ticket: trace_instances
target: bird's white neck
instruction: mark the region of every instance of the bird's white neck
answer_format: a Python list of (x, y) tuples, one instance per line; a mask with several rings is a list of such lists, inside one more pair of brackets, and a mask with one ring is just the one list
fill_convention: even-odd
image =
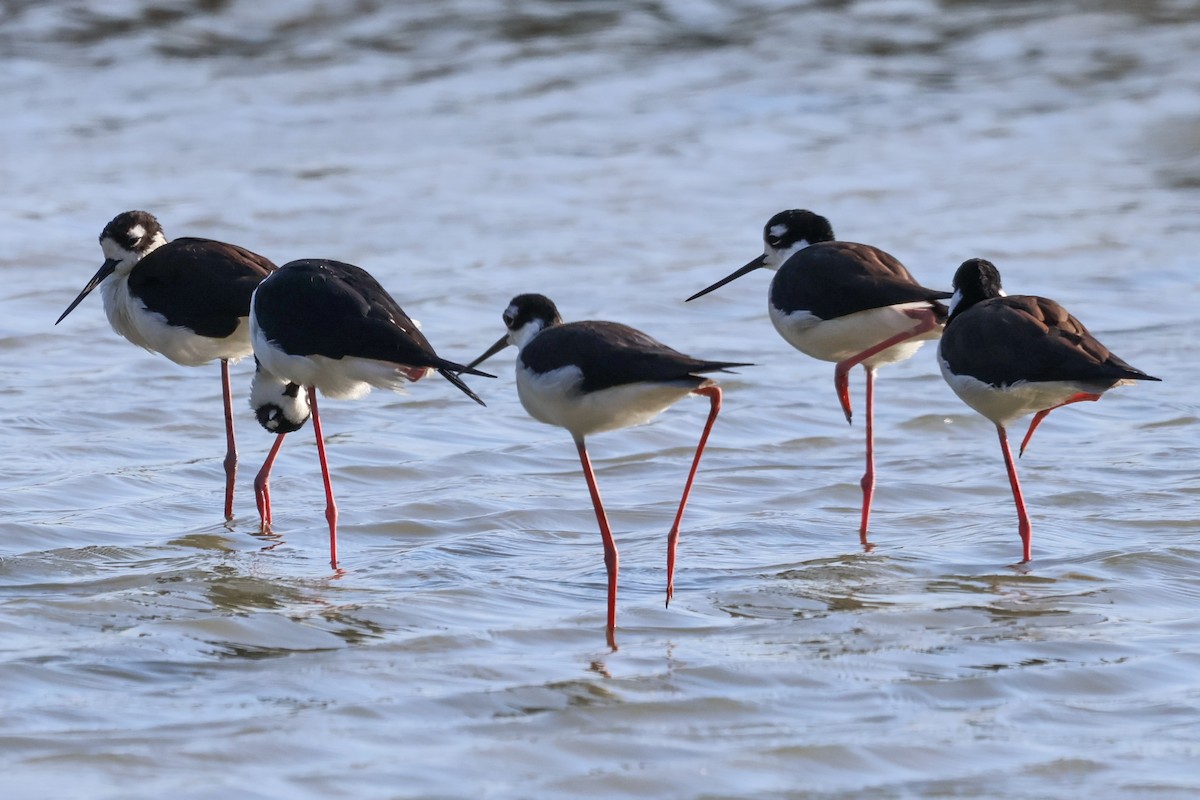
[(509, 342), (513, 345), (520, 351), (532, 341), (545, 327), (545, 322), (542, 320), (532, 320), (515, 330), (510, 330), (509, 335)]
[(764, 253), (764, 266), (769, 269), (773, 270), (777, 270), (794, 254), (810, 246), (810, 242), (805, 239), (800, 239), (786, 248), (780, 249), (772, 248), (768, 247)]

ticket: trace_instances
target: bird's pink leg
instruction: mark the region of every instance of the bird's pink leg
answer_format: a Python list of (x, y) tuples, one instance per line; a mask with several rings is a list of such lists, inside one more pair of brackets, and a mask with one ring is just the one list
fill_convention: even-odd
[(667, 572), (666, 604), (668, 605), (673, 596), (673, 579), (678, 538), (682, 519), (703, 451), (715, 420), (721, 408), (722, 394), (720, 386), (710, 385), (693, 390), (692, 394), (707, 396), (710, 400), (710, 411), (700, 438), (673, 525), (668, 535), (667, 550)]
[(227, 439), (227, 451), (224, 461), (224, 467), (226, 474), (225, 499), (224, 511), (226, 520), (231, 520), (233, 516), (233, 501), (237, 470), (237, 454), (234, 431), (234, 425), (229, 365), (228, 359), (221, 359), (222, 390)]
[(1019, 483), (1013, 457), (1011, 453), (1005, 428), (1000, 425), (996, 425), (1004, 458), (1017, 510), (1019, 523), (1019, 534), (1022, 540), (1023, 552), (1022, 564), (1031, 560), (1031, 527)]
[(326, 516), (329, 525), (330, 537), (330, 566), (337, 570), (337, 523), (338, 513), (332, 489), (324, 442), (317, 404), (317, 394), (315, 386), (309, 386), (307, 390), (309, 403), (311, 408), (317, 447), (324, 484), (327, 503)]
[(261, 533), (269, 533), (271, 529), (272, 517), (269, 484), (269, 477), (274, 461), (286, 435), (281, 433), (275, 436), (275, 440), (260, 470), (257, 474), (254, 483), (256, 504), (260, 515)]
[(1045, 417), (1052, 411), (1063, 406), (1073, 403), (1083, 401), (1097, 401), (1101, 399), (1101, 394), (1083, 393), (1074, 394), (1073, 396), (1062, 403), (1040, 411), (1035, 415), (1025, 436), (1022, 441), (1019, 451), (1019, 457), (1023, 455), (1030, 441), (1034, 431)]
[(934, 329), (938, 323), (932, 309), (922, 308), (918, 309), (908, 309), (903, 313), (919, 322), (913, 329), (895, 335), (843, 361), (837, 363), (835, 367), (835, 389), (848, 422), (852, 419), (849, 391), (849, 372), (855, 366), (889, 348), (909, 339)]
[(866, 367), (866, 390), (865, 394), (866, 414), (866, 467), (865, 472), (860, 482), (863, 494), (860, 531), (860, 543), (868, 552), (872, 547), (867, 538), (868, 527), (875, 485), (874, 438), (873, 433), (875, 368)]
[(617, 550), (602, 503), (596, 481), (586, 449), (583, 437), (576, 437), (575, 441), (601, 533), (605, 554), (604, 558), (608, 580), (608, 596), (606, 638), (610, 648), (616, 649), (615, 636), (616, 602), (618, 581), (619, 559)]

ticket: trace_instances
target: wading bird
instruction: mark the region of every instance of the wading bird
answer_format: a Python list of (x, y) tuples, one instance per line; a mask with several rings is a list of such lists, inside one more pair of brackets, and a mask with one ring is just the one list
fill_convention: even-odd
[(1138, 380), (1160, 380), (1133, 367), (1110, 352), (1082, 324), (1055, 301), (1037, 296), (1008, 296), (1002, 291), (1000, 275), (992, 263), (983, 259), (967, 259), (954, 275), (950, 315), (939, 348), (939, 361), (944, 379), (966, 404), (995, 423), (1018, 515), (1023, 563), (1031, 560), (1031, 529), (1005, 427), (1020, 416), (1036, 413), (1020, 446), (1023, 453), (1039, 423), (1054, 409), (1078, 401), (1097, 401), (1106, 390)]
[(607, 634), (609, 645), (615, 648), (616, 599), (618, 579), (618, 554), (584, 442), (587, 435), (645, 423), (690, 393), (708, 397), (711, 405), (668, 539), (666, 602), (672, 598), (675, 556), (681, 521), (705, 444), (721, 406), (722, 392), (716, 382), (703, 375), (750, 364), (699, 360), (683, 354), (624, 324), (602, 321), (563, 322), (553, 302), (541, 294), (524, 294), (514, 297), (502, 316), (508, 332), (470, 365), (478, 365), (510, 344), (517, 346), (516, 379), (519, 399), (529, 415), (541, 422), (567, 429), (575, 443), (602, 537), (608, 581)]
[[(268, 460), (268, 466), (285, 432), (297, 429), (311, 412), (326, 495), (326, 517), (330, 530), (330, 565), (337, 568), (336, 512), (317, 403), (317, 391), (332, 398), (354, 398), (367, 394), (372, 386), (395, 391), (436, 371), (480, 405), (485, 405), (458, 376), (460, 372), (487, 377), (492, 375), (440, 358), (415, 324), (374, 278), (357, 266), (331, 260), (307, 259), (289, 262), (271, 274), (256, 288), (251, 302), (250, 335), (258, 365), (251, 392), (256, 415), (266, 429), (281, 434)], [(255, 482), (264, 527), (270, 524), (270, 502), (265, 479)], [(299, 387), (305, 387), (304, 401), (299, 398)]]
[(764, 227), (764, 253), (723, 279), (687, 298), (692, 301), (758, 268), (777, 270), (769, 288), (768, 305), (770, 318), (779, 334), (796, 349), (814, 358), (835, 363), (835, 388), (848, 423), (852, 419), (848, 375), (853, 366), (861, 364), (866, 372), (866, 470), (860, 482), (863, 494), (860, 527), (860, 543), (869, 548), (867, 534), (875, 484), (874, 447), (874, 381), (876, 368), (910, 358), (925, 341), (939, 337), (947, 310), (939, 301), (951, 295), (919, 285), (904, 266), (890, 254), (870, 245), (835, 240), (829, 220), (808, 210), (787, 210), (774, 215)]
[(257, 285), (276, 268), (271, 261), (239, 246), (202, 238), (181, 238), (168, 242), (157, 219), (146, 211), (129, 211), (119, 214), (104, 227), (99, 240), (106, 261), (57, 320), (58, 325), (95, 287), (100, 286), (104, 308), (112, 329), (133, 343), (185, 366), (200, 366), (218, 358), (221, 363), (222, 388), (227, 440), (224, 518), (231, 519), (237, 466), (229, 362), (251, 354), (248, 322), (250, 298)]

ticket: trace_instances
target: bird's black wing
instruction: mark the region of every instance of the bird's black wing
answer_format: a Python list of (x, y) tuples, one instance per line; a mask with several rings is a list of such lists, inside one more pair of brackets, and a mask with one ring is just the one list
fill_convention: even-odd
[(743, 363), (708, 361), (690, 357), (675, 350), (636, 329), (618, 323), (599, 321), (582, 321), (555, 326), (542, 332), (523, 349), (520, 358), (530, 368), (537, 372), (544, 373), (563, 367), (576, 366), (582, 371), (581, 391), (588, 392), (639, 382), (662, 383), (681, 383), (699, 386), (704, 380), (696, 375), (750, 364)]
[(172, 241), (151, 252), (134, 266), (128, 281), (131, 294), (143, 302), (150, 311), (163, 315), (169, 325), (187, 327), (202, 337), (223, 338), (233, 334), (241, 318), (248, 317), (251, 295), (262, 280), (277, 267), (264, 257), (238, 246), (208, 239), (181, 238)]
[(1034, 296), (1005, 296), (982, 301), (954, 319), (944, 333), (940, 351), (953, 373), (969, 375), (991, 385), (1004, 386), (1019, 382), (1070, 381), (1115, 382), (1119, 380), (1159, 380), (1133, 367), (1112, 353), (1061, 305), (1050, 299)]
[(952, 293), (926, 288), (917, 283), (901, 262), (889, 254), (872, 246), (849, 242), (834, 241), (814, 244), (796, 253), (781, 267), (772, 283), (771, 300), (774, 306), (788, 312), (807, 311), (822, 319), (828, 320), (866, 310), (910, 302), (927, 301), (940, 308), (936, 300), (950, 298)]
[(394, 299), (369, 273), (354, 265), (322, 259), (291, 261), (261, 287), (255, 315), (265, 335), (287, 352), (297, 355), (320, 355), (335, 359), (350, 357), (373, 359), (416, 368), (427, 367), (470, 374), (487, 375), (439, 357), (426, 338)]

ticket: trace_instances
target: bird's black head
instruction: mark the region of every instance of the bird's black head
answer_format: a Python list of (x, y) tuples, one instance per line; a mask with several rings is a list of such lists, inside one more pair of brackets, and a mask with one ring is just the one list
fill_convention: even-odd
[(834, 240), (835, 236), (829, 219), (808, 210), (792, 209), (776, 213), (764, 226), (763, 237), (767, 254), (776, 253), (780, 254), (794, 252), (798, 247)]
[(540, 294), (522, 294), (513, 298), (503, 314), (503, 320), (507, 328), (512, 332), (520, 331), (531, 323), (536, 323), (539, 331), (562, 323), (562, 319), (554, 303), (548, 298)]
[(107, 239), (119, 250), (140, 256), (144, 255), (166, 241), (161, 225), (153, 215), (146, 211), (132, 210), (117, 215), (105, 226), (98, 238), (103, 248)]
[(950, 302), (950, 320), (975, 304), (987, 299), (1004, 296), (1000, 275), (996, 267), (990, 261), (980, 258), (972, 258), (963, 262), (956, 271), (953, 280), (954, 295)]
[(312, 414), (307, 395), (298, 384), (281, 379), (262, 368), (256, 356), (256, 370), (251, 382), (250, 404), (261, 426), (269, 432), (279, 434), (291, 433), (302, 428)]

